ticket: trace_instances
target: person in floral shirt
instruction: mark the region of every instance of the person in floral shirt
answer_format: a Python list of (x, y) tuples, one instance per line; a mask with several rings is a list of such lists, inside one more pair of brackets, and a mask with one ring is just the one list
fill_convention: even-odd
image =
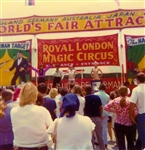
[[(133, 134), (133, 123), (129, 116), (130, 99), (131, 98), (127, 97), (128, 93), (128, 90), (126, 86), (121, 86), (118, 91), (119, 91), (120, 97), (115, 98), (115, 99), (104, 106), (104, 110), (111, 112), (115, 112), (117, 116), (116, 115), (115, 126), (116, 135), (118, 140), (118, 144), (119, 150), (124, 150), (126, 149), (125, 142), (125, 137), (126, 135), (127, 143), (127, 149), (131, 150), (134, 149)], [(134, 108), (134, 114), (136, 117), (137, 113), (138, 115), (137, 108)]]

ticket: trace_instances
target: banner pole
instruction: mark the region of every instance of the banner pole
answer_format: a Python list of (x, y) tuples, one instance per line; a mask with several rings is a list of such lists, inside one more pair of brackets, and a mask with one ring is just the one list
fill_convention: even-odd
[(122, 86), (124, 83), (124, 65), (122, 63)]
[[(36, 35), (34, 35), (34, 46), (35, 58), (36, 62), (35, 60), (35, 67), (38, 68), (38, 62), (37, 57), (38, 53), (37, 55), (36, 41)], [(35, 71), (35, 83), (37, 87), (38, 85), (37, 73)]]
[[(127, 82), (124, 69), (126, 68), (124, 68), (126, 65), (126, 58), (125, 60), (126, 57), (127, 56), (123, 57), (124, 59), (122, 61), (122, 71), (123, 75), (122, 73), (123, 77), (123, 85), (126, 80)], [(120, 29), (120, 42), (121, 54), (123, 53), (123, 44), (121, 31)], [(124, 62), (124, 63), (123, 64), (123, 62)]]

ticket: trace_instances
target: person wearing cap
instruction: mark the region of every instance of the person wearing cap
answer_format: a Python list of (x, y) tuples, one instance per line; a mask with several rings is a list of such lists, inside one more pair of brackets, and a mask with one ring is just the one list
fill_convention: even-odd
[(60, 115), (60, 118), (55, 120), (53, 124), (48, 128), (47, 133), (52, 134), (56, 128), (56, 135), (57, 133), (56, 140), (56, 150), (61, 150), (59, 149), (65, 150), (63, 149), (70, 150), (80, 149), (85, 150), (92, 150), (93, 148), (91, 141), (92, 137), (92, 131), (94, 130), (95, 126), (95, 125), (91, 120), (89, 117), (76, 114), (76, 110), (77, 112), (79, 110), (79, 106), (80, 104), (77, 95), (70, 93), (64, 96), (62, 103), (62, 111)]
[[(92, 80), (100, 80), (100, 77), (102, 77), (103, 73), (101, 69), (99, 68), (98, 67), (99, 63), (95, 61), (94, 64), (94, 66), (91, 71)], [(101, 75), (98, 74), (101, 73)]]
[(61, 70), (60, 69), (59, 70), (60, 66), (58, 63), (56, 66), (56, 69), (53, 75), (54, 76), (53, 80), (53, 84), (52, 87), (55, 88), (56, 88), (56, 87), (61, 85), (61, 80), (63, 76), (63, 74)]
[(30, 68), (31, 69), (37, 73), (38, 75), (38, 84), (43, 83), (45, 83), (45, 75), (48, 70), (49, 70), (52, 65), (52, 61), (50, 65), (49, 65), (45, 68), (43, 68), (43, 64), (40, 64), (39, 69), (37, 69), (32, 66), (30, 65), (32, 64), (29, 64)]

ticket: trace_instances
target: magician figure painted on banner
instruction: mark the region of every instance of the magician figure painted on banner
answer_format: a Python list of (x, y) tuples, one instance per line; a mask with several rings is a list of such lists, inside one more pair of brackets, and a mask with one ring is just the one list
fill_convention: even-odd
[(14, 75), (11, 81), (11, 85), (16, 85), (16, 80), (20, 77), (23, 83), (24, 82), (25, 84), (26, 80), (26, 76), (27, 70), (28, 62), (23, 56), (22, 52), (18, 52), (17, 55), (17, 59), (16, 59), (11, 67), (11, 69), (10, 67), (7, 71), (6, 69), (6, 72), (13, 71), (11, 70), (16, 69), (14, 73)]

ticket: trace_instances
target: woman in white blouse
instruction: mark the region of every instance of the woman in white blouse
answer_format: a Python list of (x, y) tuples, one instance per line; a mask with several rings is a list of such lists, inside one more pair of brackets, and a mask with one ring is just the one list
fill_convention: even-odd
[(95, 125), (92, 121), (91, 121), (89, 117), (76, 114), (76, 110), (77, 112), (79, 108), (79, 101), (76, 95), (74, 94), (66, 94), (63, 99), (61, 117), (60, 119), (56, 119), (52, 125), (51, 125), (47, 131), (50, 134), (54, 132), (54, 131), (56, 127), (56, 132), (57, 136), (56, 141), (56, 150), (93, 150), (92, 143), (91, 144), (92, 134), (93, 129), (94, 131)]
[(35, 105), (35, 103), (37, 99), (37, 94), (38, 94), (36, 86), (33, 83), (29, 82), (25, 84), (24, 84), (22, 88), (20, 93), (20, 97), (19, 106), (14, 108), (11, 110), (11, 114), (12, 126), (14, 135), (14, 139), (13, 143), (15, 148), (13, 149), (18, 150), (28, 150), (31, 148), (33, 148), (33, 150), (46, 150), (48, 149), (47, 145), (48, 141), (48, 136), (46, 132), (46, 131), (51, 124), (53, 122), (51, 117), (49, 111), (44, 108), (45, 107)]

